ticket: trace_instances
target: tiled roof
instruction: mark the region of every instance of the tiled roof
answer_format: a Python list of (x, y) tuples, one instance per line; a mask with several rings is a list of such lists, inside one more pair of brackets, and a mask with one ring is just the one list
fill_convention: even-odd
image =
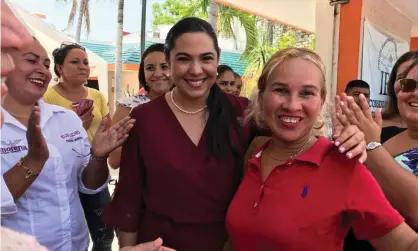
[[(108, 63), (114, 63), (115, 59), (115, 45), (111, 43), (95, 42), (80, 42), (83, 46), (104, 59)], [(241, 54), (237, 52), (222, 51), (221, 55), (220, 64), (224, 64), (232, 67), (234, 71), (241, 75), (243, 75), (248, 64), (244, 61), (240, 60)], [(141, 52), (140, 51), (140, 43), (124, 43), (123, 47), (122, 58), (122, 62), (125, 64), (139, 64)], [(146, 41), (145, 48), (147, 48), (155, 42), (150, 41)]]

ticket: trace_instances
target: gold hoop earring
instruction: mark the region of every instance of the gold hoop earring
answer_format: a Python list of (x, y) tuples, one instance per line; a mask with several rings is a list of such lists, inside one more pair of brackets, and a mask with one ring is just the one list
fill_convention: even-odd
[(325, 121), (323, 120), (321, 120), (321, 122), (320, 126), (315, 126), (315, 123), (313, 127), (313, 128), (317, 130), (322, 129), (324, 126), (325, 125)]

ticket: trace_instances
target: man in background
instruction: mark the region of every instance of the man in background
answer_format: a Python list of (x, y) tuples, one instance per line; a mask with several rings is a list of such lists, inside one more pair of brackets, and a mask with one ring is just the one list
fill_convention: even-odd
[(362, 80), (351, 80), (347, 85), (345, 89), (345, 94), (346, 92), (347, 96), (352, 96), (355, 102), (360, 106), (360, 102), (359, 95), (362, 94), (365, 96), (369, 103), (370, 101), (370, 87), (368, 83)]

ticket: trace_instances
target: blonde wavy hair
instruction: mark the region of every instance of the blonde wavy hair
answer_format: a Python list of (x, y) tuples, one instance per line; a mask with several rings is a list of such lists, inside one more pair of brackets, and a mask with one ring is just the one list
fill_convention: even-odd
[[(269, 60), (264, 67), (257, 83), (258, 91), (257, 97), (252, 100), (250, 105), (245, 113), (244, 119), (244, 123), (248, 123), (252, 118), (259, 128), (265, 128), (267, 127), (264, 121), (263, 104), (263, 98), (268, 81), (274, 69), (284, 62), (290, 59), (300, 58), (308, 61), (314, 64), (320, 69), (321, 73), (321, 97), (325, 99), (327, 92), (325, 82), (325, 78), (326, 72), (325, 67), (319, 55), (312, 51), (308, 49), (300, 48), (286, 48), (288, 49), (281, 50), (275, 53)], [(322, 124), (317, 130), (322, 128), (324, 124), (322, 121)], [(323, 119), (321, 114), (320, 117)]]

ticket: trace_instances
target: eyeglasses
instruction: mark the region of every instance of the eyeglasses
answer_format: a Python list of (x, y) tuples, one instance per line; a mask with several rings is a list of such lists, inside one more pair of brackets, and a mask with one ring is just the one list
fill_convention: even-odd
[(399, 80), (400, 86), (400, 90), (403, 92), (409, 93), (410, 92), (414, 92), (417, 88), (418, 90), (418, 80), (414, 79), (404, 78)]

